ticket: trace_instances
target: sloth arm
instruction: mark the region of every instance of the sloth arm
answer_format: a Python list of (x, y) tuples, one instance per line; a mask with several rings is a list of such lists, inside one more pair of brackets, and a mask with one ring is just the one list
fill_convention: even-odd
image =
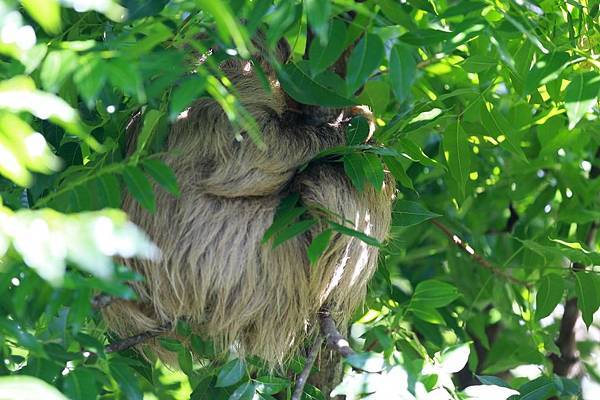
[(298, 167), (308, 161), (323, 150), (343, 143), (343, 133), (340, 129), (326, 125), (314, 126), (304, 123), (299, 115), (288, 111), (279, 112), (273, 108), (273, 95), (262, 96), (259, 89), (252, 102), (248, 96), (243, 101), (246, 109), (256, 121), (267, 149), (260, 149), (244, 132), (240, 141), (236, 139), (230, 123), (220, 106), (211, 100), (201, 100), (192, 107), (184, 118), (180, 118), (173, 126), (170, 140), (169, 147), (179, 149), (180, 156), (173, 160), (175, 168), (191, 168), (194, 175), (189, 184), (203, 193), (226, 197), (243, 197), (272, 195), (280, 192), (292, 179)]

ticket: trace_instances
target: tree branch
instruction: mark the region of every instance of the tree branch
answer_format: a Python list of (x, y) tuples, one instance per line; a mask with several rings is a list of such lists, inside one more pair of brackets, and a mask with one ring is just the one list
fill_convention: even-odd
[(320, 309), (319, 316), (321, 333), (325, 338), (327, 344), (330, 348), (339, 353), (345, 358), (356, 353), (354, 351), (349, 345), (348, 341), (337, 329), (335, 322), (331, 316), (329, 310), (325, 309)]
[(511, 283), (527, 287), (531, 287), (528, 282), (515, 278), (501, 269), (497, 267), (477, 253), (475, 251), (469, 244), (465, 242), (457, 235), (453, 233), (450, 229), (440, 222), (436, 220), (430, 220), (431, 223), (448, 237), (448, 239), (452, 242), (465, 253), (471, 257), (474, 261), (494, 274), (503, 278)]
[(297, 379), (295, 388), (291, 400), (300, 400), (302, 396), (304, 389), (306, 383), (310, 374), (312, 368), (319, 352), (324, 339), (320, 333), (316, 338), (308, 353), (304, 367), (301, 373)]
[(157, 330), (143, 332), (137, 335), (131, 336), (112, 343), (105, 347), (105, 352), (108, 353), (119, 352), (130, 348), (162, 335), (171, 329), (172, 323), (166, 323), (156, 329)]
[[(575, 326), (580, 316), (576, 298), (569, 298), (565, 304), (563, 314), (560, 324), (559, 335), (555, 343), (560, 350), (560, 355), (554, 354), (550, 354), (549, 358), (553, 365), (553, 370), (557, 375), (567, 377), (575, 377), (583, 371), (581, 364), (575, 334)], [(599, 227), (599, 221), (594, 221), (590, 226), (586, 236), (585, 244), (593, 250)], [(589, 179), (594, 180), (600, 176), (600, 168), (593, 164), (592, 168), (589, 175)], [(575, 273), (585, 270), (585, 266), (579, 263), (574, 263), (571, 268)], [(600, 147), (596, 150), (595, 159), (600, 159)]]

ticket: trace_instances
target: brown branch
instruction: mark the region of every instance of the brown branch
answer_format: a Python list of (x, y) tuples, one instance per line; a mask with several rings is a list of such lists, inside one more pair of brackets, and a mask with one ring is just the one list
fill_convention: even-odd
[(339, 332), (333, 319), (329, 311), (325, 309), (321, 309), (319, 313), (320, 327), (321, 333), (325, 338), (327, 345), (332, 349), (339, 353), (345, 358), (351, 355), (355, 354), (354, 350), (350, 347), (347, 339)]
[[(553, 365), (553, 370), (557, 375), (567, 377), (574, 377), (580, 374), (583, 370), (580, 360), (575, 333), (575, 326), (580, 316), (576, 298), (569, 298), (565, 304), (563, 314), (560, 324), (559, 335), (555, 343), (560, 350), (560, 355), (554, 354), (550, 354), (549, 358)], [(593, 250), (600, 223), (595, 220), (590, 226), (586, 236), (585, 244)], [(589, 180), (594, 180), (600, 176), (600, 168), (594, 163), (589, 175)], [(585, 266), (579, 263), (573, 263), (571, 270), (576, 273), (585, 270)], [(595, 158), (596, 160), (600, 159), (600, 147), (596, 151)]]
[(498, 267), (497, 267), (477, 253), (475, 251), (469, 244), (465, 242), (457, 235), (453, 233), (450, 229), (440, 222), (436, 220), (431, 220), (430, 222), (446, 235), (451, 242), (452, 242), (465, 253), (471, 257), (474, 261), (486, 269), (490, 271), (495, 275), (499, 276), (514, 284), (521, 285), (521, 286), (530, 287), (530, 284), (522, 280), (516, 278), (505, 272)]
[(300, 400), (302, 396), (304, 389), (306, 383), (310, 374), (312, 368), (319, 352), (324, 339), (320, 333), (316, 338), (308, 353), (303, 370), (299, 376), (296, 381), (296, 385), (291, 400)]
[(157, 330), (143, 332), (143, 333), (125, 338), (115, 342), (105, 347), (105, 352), (108, 353), (119, 352), (130, 348), (148, 341), (152, 339), (162, 335), (171, 329), (172, 323), (166, 323), (156, 329)]

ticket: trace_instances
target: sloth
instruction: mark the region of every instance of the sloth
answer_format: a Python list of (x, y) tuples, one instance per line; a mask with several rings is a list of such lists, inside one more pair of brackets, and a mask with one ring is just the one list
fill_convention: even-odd
[[(226, 114), (214, 100), (201, 97), (171, 125), (163, 159), (177, 175), (181, 195), (177, 198), (157, 187), (157, 212), (149, 213), (128, 195), (122, 204), (132, 220), (145, 230), (162, 250), (160, 261), (123, 260), (129, 267), (143, 275), (145, 280), (131, 283), (138, 295), (138, 302), (116, 301), (102, 311), (108, 327), (117, 334), (124, 337), (175, 325), (178, 320), (186, 320), (194, 333), (211, 340), (221, 349), (235, 348), (239, 354), (259, 356), (271, 365), (280, 365), (296, 352), (306, 338), (318, 329), (317, 317), (321, 307), (327, 307), (335, 321), (342, 327), (364, 298), (368, 281), (376, 269), (378, 250), (351, 236), (334, 233), (327, 248), (315, 264), (308, 262), (307, 248), (314, 237), (327, 228), (322, 209), (337, 222), (381, 240), (385, 239), (390, 223), (393, 182), (389, 177), (380, 191), (370, 187), (360, 192), (353, 187), (339, 163), (313, 162), (300, 172), (299, 168), (325, 149), (345, 144), (345, 131), (351, 116), (366, 114), (361, 108), (327, 109), (295, 103), (281, 88), (272, 68), (257, 57), (272, 86), (267, 90), (255, 70), (255, 64), (247, 60), (229, 59), (219, 67), (231, 82), (240, 101), (256, 122), (266, 149), (261, 149), (243, 132), (237, 136)], [(275, 248), (261, 239), (271, 225), (280, 202), (292, 193), (297, 193), (303, 205), (320, 221), (307, 232), (287, 240)], [(149, 346), (164, 360), (169, 360), (168, 352), (152, 341)], [(278, 46), (278, 59), (285, 62), (288, 50)]]

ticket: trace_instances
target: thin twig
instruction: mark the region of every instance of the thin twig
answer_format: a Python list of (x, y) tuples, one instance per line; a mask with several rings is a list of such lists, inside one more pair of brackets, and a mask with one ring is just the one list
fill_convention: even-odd
[(350, 347), (347, 339), (338, 331), (335, 323), (329, 311), (322, 308), (319, 314), (321, 334), (325, 337), (326, 342), (329, 347), (339, 353), (345, 358), (351, 355), (355, 354), (354, 350)]
[(306, 383), (310, 374), (312, 368), (319, 352), (324, 339), (320, 333), (316, 338), (307, 355), (304, 367), (301, 373), (297, 379), (294, 391), (291, 400), (300, 400), (302, 396), (304, 389)]
[(453, 233), (450, 229), (440, 222), (436, 220), (431, 220), (430, 222), (446, 235), (454, 244), (473, 259), (477, 263), (490, 271), (495, 275), (502, 277), (512, 283), (527, 287), (531, 287), (529, 283), (511, 276), (497, 267), (477, 253), (475, 251), (469, 244), (465, 242), (457, 235)]
[(112, 343), (105, 348), (105, 352), (108, 353), (119, 352), (135, 346), (162, 335), (171, 329), (172, 323), (167, 323), (152, 331), (147, 331), (140, 334), (125, 338), (118, 341)]

